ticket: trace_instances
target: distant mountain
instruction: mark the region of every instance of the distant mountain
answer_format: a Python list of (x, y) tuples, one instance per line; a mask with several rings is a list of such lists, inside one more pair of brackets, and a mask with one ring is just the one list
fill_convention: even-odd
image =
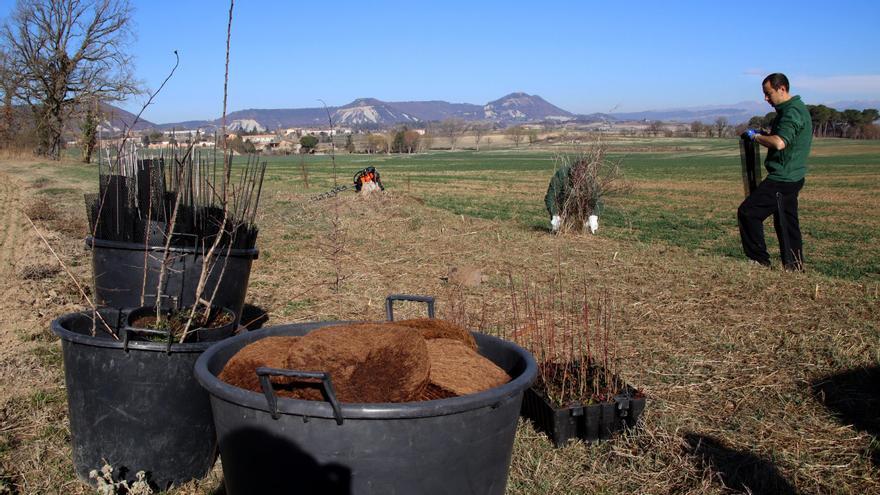
[[(762, 101), (745, 101), (736, 104), (657, 110), (610, 114), (614, 119), (620, 121), (646, 120), (651, 121), (657, 120), (669, 122), (687, 122), (699, 121), (706, 123), (712, 123), (720, 117), (725, 117), (731, 125), (747, 122), (752, 116), (762, 116), (774, 110), (770, 105)], [(863, 110), (869, 108), (880, 109), (880, 100), (857, 100), (855, 101), (819, 102), (806, 101), (807, 104), (822, 104), (840, 111), (847, 109)]]
[[(143, 130), (156, 127), (156, 125), (142, 118), (138, 119), (136, 124), (135, 122), (136, 115), (113, 105), (105, 103), (100, 103), (98, 111), (100, 117), (98, 126), (99, 132), (115, 134), (121, 132), (134, 124), (133, 130)], [(70, 123), (78, 130), (81, 119), (74, 119), (75, 121)]]
[[(465, 103), (451, 103), (443, 101), (420, 101), (386, 102), (372, 98), (359, 98), (348, 104), (338, 107), (289, 109), (249, 109), (232, 112), (227, 115), (227, 127), (232, 130), (261, 131), (267, 129), (304, 126), (323, 126), (328, 124), (327, 115), (329, 111), (335, 125), (358, 127), (370, 127), (409, 123), (413, 124), (455, 118), (471, 121), (485, 120), (505, 124), (524, 122), (536, 122), (548, 120), (565, 121), (574, 119), (574, 115), (549, 103), (539, 96), (522, 93), (513, 93), (483, 106)], [(204, 127), (221, 125), (220, 118), (210, 121), (194, 121), (160, 124), (159, 129)]]
[[(314, 108), (290, 109), (251, 109), (232, 112), (227, 115), (227, 125), (237, 120), (252, 120), (258, 122), (262, 127), (270, 129), (276, 129), (280, 127), (309, 126), (321, 125), (327, 122), (327, 116), (325, 108)], [(213, 124), (220, 126), (222, 122), (219, 118), (212, 121)]]
[(417, 116), (420, 120), (427, 121), (439, 121), (451, 118), (460, 118), (466, 120), (482, 120), (484, 117), (483, 107), (479, 105), (464, 103), (451, 103), (443, 101), (434, 100), (432, 101), (421, 101), (391, 102), (390, 105), (410, 115)]
[(825, 103), (826, 106), (841, 111), (848, 109), (862, 110), (869, 109), (880, 109), (880, 100), (851, 100), (849, 101), (840, 101), (829, 103)]
[(503, 122), (552, 120), (565, 121), (570, 120), (574, 117), (571, 113), (549, 103), (538, 95), (530, 95), (520, 92), (516, 92), (505, 96), (497, 100), (490, 102), (484, 106), (484, 119), (489, 120), (494, 120)]
[(214, 125), (212, 121), (204, 120), (190, 120), (192, 121), (187, 121), (169, 124), (159, 124), (155, 126), (156, 129), (161, 130), (171, 130), (175, 128), (180, 129), (194, 129), (213, 126)]
[(584, 123), (607, 122), (617, 120), (612, 115), (604, 113), (592, 113), (590, 114), (581, 114), (575, 115), (574, 121), (578, 123)]
[(624, 121), (646, 120), (651, 121), (658, 120), (666, 122), (688, 122), (699, 121), (705, 123), (712, 123), (720, 117), (726, 118), (730, 124), (736, 124), (747, 121), (754, 115), (764, 115), (773, 109), (764, 102), (746, 101), (728, 105), (719, 105), (647, 111), (614, 113), (610, 114), (615, 120)]
[(334, 110), (332, 114), (334, 122), (343, 125), (349, 125), (354, 126), (366, 124), (386, 124), (420, 122), (421, 119), (385, 102), (371, 98), (362, 98), (356, 100), (349, 104)]
[[(600, 113), (576, 115), (551, 104), (539, 96), (515, 92), (481, 106), (468, 103), (452, 103), (438, 100), (422, 101), (386, 102), (372, 98), (361, 98), (341, 107), (284, 109), (249, 109), (232, 112), (226, 116), (227, 128), (232, 131), (260, 132), (270, 129), (291, 127), (326, 126), (328, 110), (335, 124), (352, 127), (380, 127), (398, 124), (416, 124), (453, 118), (458, 118), (468, 121), (489, 121), (505, 125), (518, 123), (548, 121), (585, 123), (619, 121), (642, 121), (689, 122), (698, 121), (710, 123), (723, 116), (732, 124), (747, 122), (752, 116), (764, 115), (773, 109), (763, 101), (746, 101), (733, 104), (651, 110), (638, 112)], [(102, 104), (100, 130), (106, 133), (117, 133), (134, 121), (134, 114), (109, 104)], [(142, 118), (135, 126), (135, 131), (153, 128), (161, 130), (221, 127), (222, 120), (193, 120), (173, 123), (155, 124)], [(880, 100), (855, 100), (822, 103), (838, 110), (880, 108)], [(71, 132), (78, 130), (79, 120), (67, 124)]]

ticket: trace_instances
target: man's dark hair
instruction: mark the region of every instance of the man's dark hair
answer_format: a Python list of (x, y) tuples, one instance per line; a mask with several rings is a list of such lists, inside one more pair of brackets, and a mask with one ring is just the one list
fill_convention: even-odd
[(788, 78), (784, 74), (780, 73), (772, 73), (763, 79), (762, 85), (768, 82), (774, 90), (778, 90), (781, 86), (785, 88), (786, 92), (790, 92), (790, 87)]

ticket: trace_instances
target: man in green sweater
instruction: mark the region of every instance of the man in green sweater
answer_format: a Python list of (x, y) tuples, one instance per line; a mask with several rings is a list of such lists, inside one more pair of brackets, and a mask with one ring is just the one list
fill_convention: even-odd
[(738, 208), (739, 229), (744, 252), (749, 259), (766, 266), (771, 265), (764, 238), (763, 221), (772, 214), (774, 218), (774, 225), (780, 245), (782, 261), (786, 270), (802, 269), (803, 263), (802, 240), (798, 217), (798, 195), (804, 183), (812, 140), (812, 125), (810, 113), (799, 96), (791, 96), (789, 82), (785, 74), (775, 73), (767, 76), (762, 83), (765, 100), (775, 108), (777, 114), (768, 133), (750, 129), (743, 134), (743, 138), (752, 140), (768, 149), (765, 164), (768, 175)]

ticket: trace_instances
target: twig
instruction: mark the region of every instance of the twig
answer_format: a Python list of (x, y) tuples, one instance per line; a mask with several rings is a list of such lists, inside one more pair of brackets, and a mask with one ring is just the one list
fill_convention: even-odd
[[(22, 215), (26, 218), (38, 236), (58, 262), (75, 285), (82, 296), (87, 302), (92, 309), (94, 313), (101, 321), (112, 337), (119, 341), (119, 339), (109, 324), (103, 318), (93, 302), (88, 296), (76, 278), (70, 271), (66, 265), (61, 259), (48, 241), (38, 229), (30, 217), (26, 213), (22, 211)], [(93, 327), (92, 336), (95, 336), (94, 329)]]
[[(195, 301), (192, 307), (183, 332), (180, 338), (182, 344), (189, 334), (206, 286), (209, 273), (213, 267), (214, 254), (223, 237), (224, 232), (229, 216), (229, 192), (231, 172), (232, 157), (228, 152), (228, 142), (226, 138), (226, 118), (228, 91), (229, 60), (231, 37), (231, 27), (233, 18), (234, 0), (230, 0), (227, 30), (222, 123), (224, 138), (224, 177), (221, 202), (223, 211), (223, 217), (219, 231), (210, 248), (203, 258), (202, 268), (194, 297)], [(210, 313), (217, 290), (215, 290), (210, 299), (206, 304), (205, 313), (206, 319)], [(224, 261), (224, 265), (221, 271), (221, 278), (217, 284), (218, 289), (228, 261), (228, 256)], [(229, 250), (233, 243), (234, 229), (230, 233)]]

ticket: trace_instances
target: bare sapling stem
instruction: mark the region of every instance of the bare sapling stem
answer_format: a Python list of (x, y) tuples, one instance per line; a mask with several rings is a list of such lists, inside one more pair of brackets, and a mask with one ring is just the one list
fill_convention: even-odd
[[(22, 212), (22, 214), (27, 220), (38, 236), (54, 257), (77, 288), (80, 293), (92, 310), (94, 315), (103, 323), (108, 332), (114, 339), (119, 340), (119, 338), (116, 334), (113, 329), (104, 319), (75, 276), (71, 272), (65, 263), (64, 263), (48, 241), (39, 230), (30, 217), (26, 213)], [(93, 323), (91, 334), (94, 338), (97, 332)]]
[[(166, 236), (158, 278), (156, 290), (155, 302), (156, 318), (157, 326), (163, 321), (163, 317), (161, 309), (161, 299), (164, 292), (164, 288), (165, 280), (171, 259), (171, 245), (175, 229), (182, 196), (182, 191), (178, 188), (175, 194), (175, 200), (170, 219), (168, 223), (168, 232)], [(185, 169), (178, 166), (177, 171), (178, 181), (182, 180), (182, 175)]]
[(145, 306), (145, 294), (146, 292), (149, 267), (148, 263), (150, 251), (150, 224), (152, 217), (152, 201), (153, 193), (149, 195), (147, 215), (145, 225), (145, 229), (144, 252), (142, 286), (140, 297), (140, 305)]
[[(181, 344), (188, 335), (200, 304), (204, 304), (206, 318), (210, 313), (214, 295), (213, 293), (210, 300), (203, 303), (202, 298), (213, 261), (215, 252), (223, 238), (229, 217), (229, 188), (232, 187), (231, 180), (232, 155), (226, 135), (226, 128), (229, 66), (231, 35), (231, 29), (233, 18), (234, 0), (230, 0), (227, 29), (224, 82), (222, 117), (222, 130), (224, 142), (224, 162), (221, 203), (223, 215), (219, 230), (208, 252), (203, 255), (201, 272), (194, 297), (194, 302), (180, 339)], [(232, 246), (234, 231), (229, 233), (229, 245)]]

